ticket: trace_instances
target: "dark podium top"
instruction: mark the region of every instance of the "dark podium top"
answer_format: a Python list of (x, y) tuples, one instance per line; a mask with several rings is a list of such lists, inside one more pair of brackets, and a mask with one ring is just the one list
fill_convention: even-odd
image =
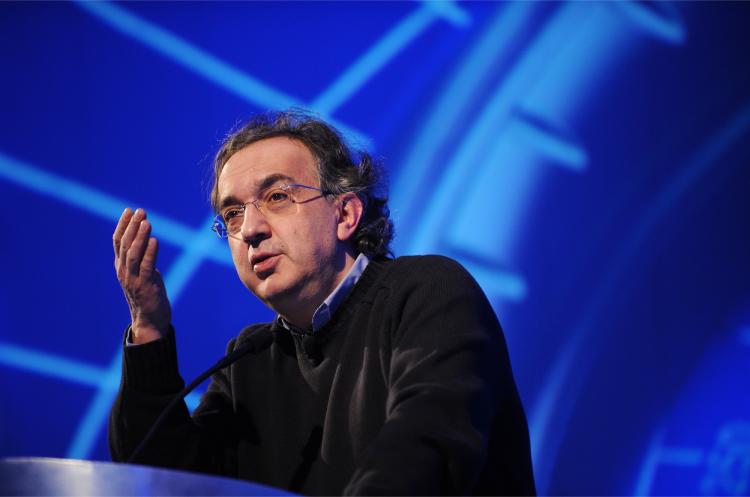
[(56, 496), (146, 496), (205, 495), (258, 496), (286, 496), (295, 495), (283, 490), (248, 482), (181, 471), (160, 469), (143, 466), (79, 460), (44, 458), (9, 458), (0, 460), (0, 495), (35, 496), (41, 495)]

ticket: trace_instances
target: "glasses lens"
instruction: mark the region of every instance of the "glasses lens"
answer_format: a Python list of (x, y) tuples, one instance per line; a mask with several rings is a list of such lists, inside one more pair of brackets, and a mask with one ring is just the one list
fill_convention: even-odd
[(219, 216), (226, 232), (227, 236), (237, 234), (241, 229), (244, 218), (244, 213), (248, 205), (244, 204), (228, 208)]
[(270, 213), (281, 213), (288, 209), (294, 202), (292, 198), (292, 189), (288, 186), (284, 188), (275, 188), (268, 191), (259, 199), (262, 209)]

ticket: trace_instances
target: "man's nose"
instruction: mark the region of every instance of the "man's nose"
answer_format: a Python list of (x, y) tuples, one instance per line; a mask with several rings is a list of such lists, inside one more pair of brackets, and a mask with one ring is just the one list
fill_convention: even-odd
[(248, 204), (243, 214), (243, 222), (240, 231), (240, 235), (243, 241), (256, 248), (261, 241), (270, 237), (271, 233), (270, 226), (267, 219), (264, 214), (259, 211), (253, 204)]

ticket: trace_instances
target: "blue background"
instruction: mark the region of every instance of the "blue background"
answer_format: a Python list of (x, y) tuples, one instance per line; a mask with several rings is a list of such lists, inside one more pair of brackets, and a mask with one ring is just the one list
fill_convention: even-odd
[(243, 325), (272, 317), (237, 281), (227, 249), (209, 231), (210, 160), (227, 131), (257, 111), (301, 105), (319, 113), (384, 160), (390, 178), (392, 211), (397, 230), (395, 254), (440, 253), (457, 258), (471, 270), (489, 296), (505, 328), (516, 377), (528, 416), (539, 492), (557, 494), (748, 495), (750, 464), (750, 242), (748, 216), (750, 212), (750, 3), (449, 3), (335, 3), (0, 3), (0, 210), (2, 277), (0, 288), (0, 456), (27, 455), (107, 459), (105, 419), (119, 380), (119, 345), (129, 315), (112, 267), (111, 233), (124, 206), (147, 208), (161, 243), (159, 264), (172, 299), (182, 374), (190, 379), (223, 353), (225, 344)]

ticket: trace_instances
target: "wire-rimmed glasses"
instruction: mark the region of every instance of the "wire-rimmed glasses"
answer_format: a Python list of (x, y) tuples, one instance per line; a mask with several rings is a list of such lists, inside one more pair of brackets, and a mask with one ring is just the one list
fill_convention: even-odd
[(220, 213), (215, 216), (211, 229), (222, 239), (235, 236), (240, 232), (244, 219), (246, 208), (251, 204), (263, 215), (274, 215), (288, 213), (294, 204), (303, 203), (320, 197), (315, 197), (301, 201), (296, 198), (296, 189), (307, 189), (321, 192), (322, 196), (326, 194), (322, 189), (302, 184), (282, 184), (263, 191), (258, 198), (245, 203), (227, 206)]

